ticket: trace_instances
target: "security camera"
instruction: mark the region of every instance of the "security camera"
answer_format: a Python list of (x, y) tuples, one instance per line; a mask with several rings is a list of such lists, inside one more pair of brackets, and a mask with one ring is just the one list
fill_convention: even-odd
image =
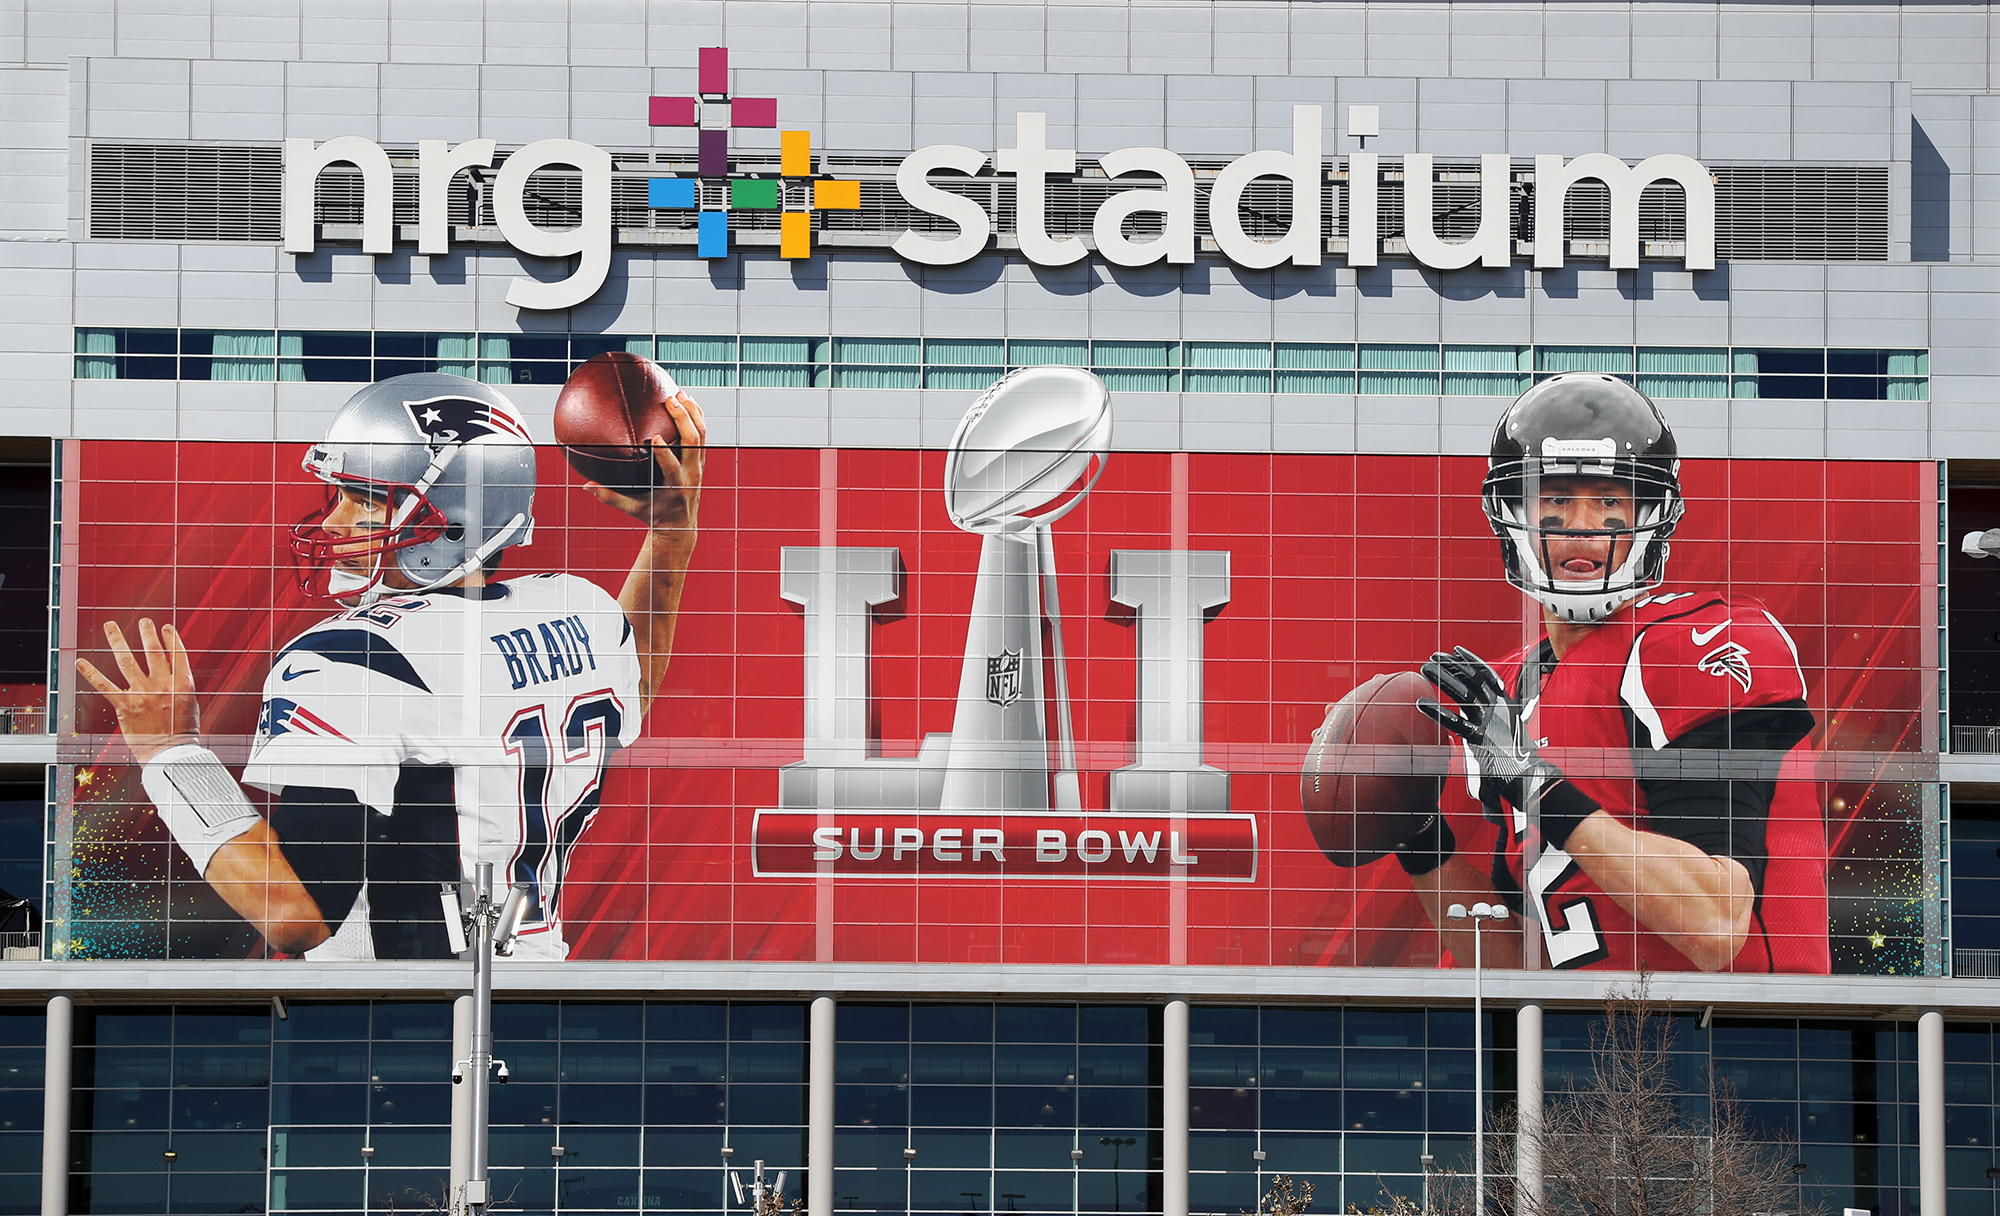
[(464, 1076), (462, 1063), (454, 1063), (451, 1072), (451, 1079), (453, 1084), (459, 1084), (463, 1082)]
[(499, 1084), (506, 1084), (509, 1080), (510, 1074), (507, 1065), (503, 1060), (497, 1063), (496, 1079)]

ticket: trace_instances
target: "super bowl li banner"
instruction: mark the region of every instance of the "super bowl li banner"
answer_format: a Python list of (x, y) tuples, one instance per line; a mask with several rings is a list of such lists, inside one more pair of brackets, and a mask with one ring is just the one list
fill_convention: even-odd
[(53, 958), (448, 958), (457, 908), (484, 866), (522, 897), (514, 960), (1467, 967), (1477, 905), (1488, 967), (1920, 973), (1927, 951), (1925, 690), (1935, 471), (1928, 463), (1683, 459), (1672, 417), (1618, 378), (1567, 372), (1494, 409), (1492, 450), (1476, 456), (1131, 451), (1117, 446), (1117, 403), (1088, 371), (1027, 367), (975, 395), (947, 450), (763, 449), (711, 445), (700, 403), (647, 360), (619, 354), (580, 366), (544, 434), (495, 386), (429, 373), (364, 386), (311, 443), (74, 441), (64, 445), (62, 672), (75, 681), (49, 824)]

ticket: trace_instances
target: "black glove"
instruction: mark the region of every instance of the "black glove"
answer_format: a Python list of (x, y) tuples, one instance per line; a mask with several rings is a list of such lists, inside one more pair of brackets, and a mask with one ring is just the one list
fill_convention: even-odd
[(1516, 809), (1525, 811), (1532, 799), (1540, 798), (1539, 819), (1543, 839), (1561, 849), (1578, 823), (1599, 808), (1566, 780), (1559, 770), (1540, 758), (1528, 734), (1522, 712), (1492, 667), (1473, 653), (1460, 646), (1450, 654), (1436, 653), (1419, 672), (1460, 707), (1457, 713), (1430, 699), (1419, 700), (1418, 709), (1464, 740), (1482, 790), (1491, 788)]

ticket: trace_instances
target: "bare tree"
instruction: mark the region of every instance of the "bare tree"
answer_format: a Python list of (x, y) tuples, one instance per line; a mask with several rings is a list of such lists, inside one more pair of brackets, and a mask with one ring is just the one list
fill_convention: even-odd
[[(1590, 1076), (1564, 1076), (1562, 1086), (1546, 1096), (1538, 1125), (1503, 1111), (1488, 1124), (1487, 1216), (1821, 1216), (1820, 1204), (1803, 1204), (1794, 1141), (1761, 1134), (1727, 1083), (1706, 1068), (1697, 1084), (1687, 1087), (1677, 1076), (1673, 1019), (1651, 997), (1644, 973), (1635, 988), (1607, 992), (1603, 1020), (1592, 1028)], [(1475, 1216), (1472, 1178), (1456, 1171), (1428, 1172), (1425, 1203), (1397, 1196), (1384, 1216)], [(1539, 1161), (1540, 1187), (1518, 1186), (1514, 1174), (1518, 1143), (1520, 1158)]]
[(1262, 1197), (1258, 1211), (1260, 1216), (1301, 1216), (1312, 1206), (1314, 1190), (1311, 1180), (1295, 1181), (1290, 1175), (1280, 1174), (1275, 1176), (1270, 1190)]

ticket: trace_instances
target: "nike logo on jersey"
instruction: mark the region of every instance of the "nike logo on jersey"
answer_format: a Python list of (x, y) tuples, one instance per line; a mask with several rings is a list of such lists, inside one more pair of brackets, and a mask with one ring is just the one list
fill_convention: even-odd
[(1699, 669), (1718, 678), (1726, 677), (1735, 680), (1746, 694), (1752, 689), (1752, 674), (1746, 649), (1735, 642), (1727, 642), (1702, 657), (1698, 664)]
[(1705, 646), (1719, 633), (1731, 624), (1731, 620), (1726, 620), (1706, 631), (1691, 626), (1690, 634), (1695, 646)]
[(514, 690), (564, 678), (597, 668), (591, 640), (579, 616), (570, 616), (542, 623), (534, 629), (522, 628), (490, 637), (506, 667)]
[(281, 681), (290, 681), (305, 675), (312, 674), (322, 669), (294, 669), (287, 667), (279, 672)]

